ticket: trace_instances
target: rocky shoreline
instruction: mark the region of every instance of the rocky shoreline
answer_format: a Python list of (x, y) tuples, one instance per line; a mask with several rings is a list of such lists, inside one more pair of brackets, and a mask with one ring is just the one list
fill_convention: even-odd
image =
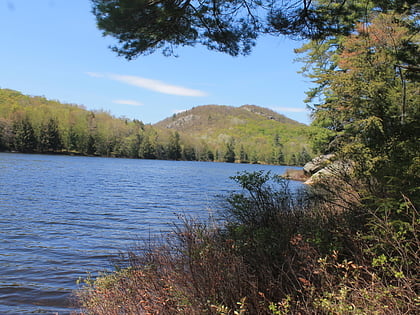
[(333, 174), (338, 169), (343, 169), (344, 166), (342, 162), (335, 160), (335, 154), (327, 154), (316, 157), (309, 162), (304, 165), (303, 169), (299, 170), (293, 169), (287, 169), (281, 177), (291, 180), (301, 181), (309, 185), (313, 184), (317, 181), (326, 176)]

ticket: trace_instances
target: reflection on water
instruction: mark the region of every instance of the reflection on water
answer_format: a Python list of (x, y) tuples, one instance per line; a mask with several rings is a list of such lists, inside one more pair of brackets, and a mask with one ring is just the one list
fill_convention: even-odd
[(178, 214), (185, 214), (206, 218), (213, 209), (218, 195), (225, 194), (236, 187), (229, 177), (242, 170), (270, 170), (276, 173), (283, 173), (285, 167), (237, 164), (116, 159), (58, 156), (12, 154), (0, 153), (0, 314), (68, 314), (71, 309), (69, 296), (76, 287), (76, 280), (89, 272), (95, 275), (98, 271), (111, 268), (109, 257), (130, 247), (142, 237), (170, 229)]

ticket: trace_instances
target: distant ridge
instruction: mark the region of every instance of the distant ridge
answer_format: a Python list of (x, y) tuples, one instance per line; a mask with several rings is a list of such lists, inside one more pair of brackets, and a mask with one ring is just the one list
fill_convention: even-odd
[(158, 130), (162, 133), (178, 133), (183, 141), (192, 147), (207, 147), (214, 152), (226, 152), (228, 146), (234, 147), (237, 160), (254, 162), (267, 161), (271, 163), (290, 164), (302, 164), (304, 160), (309, 158), (310, 152), (308, 144), (309, 127), (269, 109), (254, 105), (245, 105), (238, 107), (223, 105), (201, 105), (171, 116), (153, 125)]
[(273, 120), (285, 124), (297, 126), (305, 126), (305, 125), (267, 108), (254, 105), (244, 105), (240, 107), (236, 107), (224, 105), (202, 105), (182, 112), (167, 118), (155, 124), (155, 127), (173, 129), (179, 131), (188, 131), (200, 129), (204, 129), (218, 127), (224, 127), (231, 124), (235, 125), (252, 121)]

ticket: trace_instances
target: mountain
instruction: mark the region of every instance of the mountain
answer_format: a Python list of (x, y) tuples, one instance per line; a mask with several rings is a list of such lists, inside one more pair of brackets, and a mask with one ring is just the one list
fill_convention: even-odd
[(294, 164), (302, 164), (304, 160), (308, 160), (310, 155), (309, 140), (309, 127), (266, 108), (253, 105), (246, 105), (238, 107), (219, 105), (204, 105), (176, 114), (153, 125), (156, 129), (164, 133), (178, 133), (183, 142), (199, 151), (206, 153), (208, 149), (215, 153), (217, 159), (223, 159), (229, 147), (234, 150), (236, 159), (243, 161)]
[(194, 129), (199, 129), (208, 130), (208, 128), (225, 126), (228, 125), (235, 125), (252, 121), (260, 121), (271, 120), (285, 124), (302, 126), (303, 124), (288, 118), (269, 109), (253, 105), (244, 105), (240, 107), (227, 106), (223, 105), (205, 105), (192, 108), (191, 110), (184, 111), (173, 116), (165, 119), (155, 124), (155, 126), (173, 129), (179, 131)]

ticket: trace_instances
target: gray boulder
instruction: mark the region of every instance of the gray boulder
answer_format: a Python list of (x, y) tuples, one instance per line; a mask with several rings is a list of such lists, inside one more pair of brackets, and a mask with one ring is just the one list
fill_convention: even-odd
[(335, 156), (334, 154), (326, 154), (328, 155), (323, 155), (316, 157), (309, 162), (304, 165), (303, 169), (305, 173), (305, 174), (309, 176), (314, 174), (323, 169), (332, 163)]
[(335, 154), (328, 154), (315, 158), (304, 166), (304, 170), (306, 175), (311, 176), (304, 184), (313, 184), (317, 182), (323, 181), (329, 178), (334, 177), (339, 178), (345, 174), (350, 174), (353, 170), (353, 165), (350, 161), (337, 160)]

